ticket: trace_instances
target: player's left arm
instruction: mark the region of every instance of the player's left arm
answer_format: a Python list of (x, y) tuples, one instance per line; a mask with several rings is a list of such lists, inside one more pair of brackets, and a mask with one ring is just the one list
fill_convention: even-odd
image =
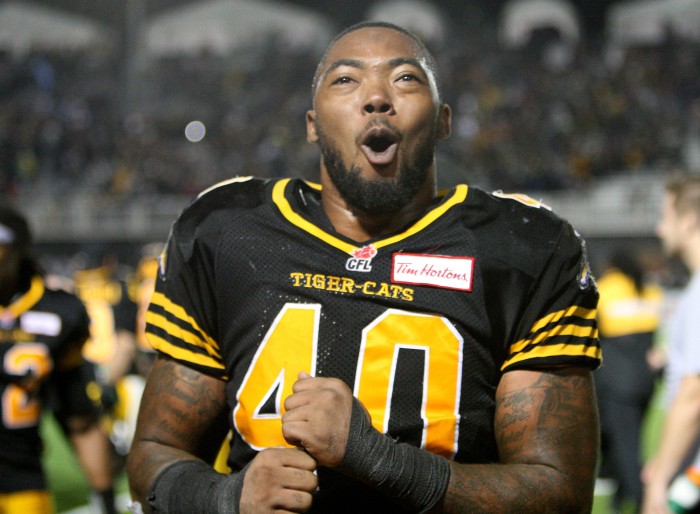
[(283, 432), (288, 442), (303, 448), (322, 465), (334, 468), (367, 484), (412, 511), (457, 513), (464, 512), (502, 513), (519, 512), (590, 512), (593, 497), (594, 475), (598, 444), (598, 420), (590, 369), (567, 368), (556, 371), (513, 371), (505, 373), (498, 387), (494, 427), (499, 448), (499, 463), (483, 464), (460, 464), (407, 444), (398, 442), (373, 428), (368, 413), (341, 380), (329, 378), (316, 378), (301, 374), (285, 404), (287, 411), (283, 416)]
[(363, 482), (413, 512), (538, 512), (591, 512), (598, 445), (598, 417), (591, 371), (600, 360), (594, 317), (597, 294), (582, 247), (570, 227), (564, 226), (556, 247), (538, 278), (537, 287), (528, 297), (527, 309), (504, 365), (495, 396), (496, 406), (494, 429), (499, 451), (498, 464), (458, 464), (419, 448), (398, 442), (373, 428), (368, 413), (346, 385), (337, 379), (311, 377), (301, 374), (285, 404), (286, 411), (282, 416), (283, 434), (289, 443), (302, 447), (322, 465), (334, 468)]
[(591, 512), (598, 445), (598, 418), (591, 373), (588, 369), (567, 368), (557, 371), (514, 371), (504, 374), (497, 391), (497, 403), (494, 427), (499, 449), (500, 464), (488, 464), (480, 465), (451, 463), (451, 476), (440, 512), (539, 512)]
[(451, 464), (450, 482), (442, 506), (444, 512), (591, 512), (599, 438), (598, 413), (591, 370), (601, 361), (595, 318), (598, 295), (595, 281), (591, 275), (583, 241), (570, 225), (564, 223), (552, 252), (537, 280), (521, 319), (518, 331), (502, 369), (503, 373), (496, 390), (495, 400), (494, 433), (498, 445), (499, 465)]

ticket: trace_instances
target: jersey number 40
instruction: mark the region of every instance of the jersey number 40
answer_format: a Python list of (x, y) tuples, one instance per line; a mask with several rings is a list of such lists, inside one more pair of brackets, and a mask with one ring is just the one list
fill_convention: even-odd
[[(402, 388), (397, 378), (396, 368), (399, 352), (403, 349), (420, 350), (423, 355), (424, 368), (420, 417), (423, 421), (421, 447), (449, 458), (456, 453), (458, 430), (463, 339), (448, 320), (440, 316), (389, 309), (363, 329), (353, 393), (369, 411), (375, 428), (386, 433), (390, 424), (392, 391)], [(246, 374), (237, 395), (238, 404), (233, 413), (235, 428), (249, 445), (258, 450), (271, 447), (289, 446), (282, 436), (281, 423), (284, 399), (289, 395), (300, 371), (305, 371), (314, 376), (317, 351), (321, 306), (316, 304), (285, 304), (265, 336)], [(275, 406), (272, 413), (269, 407), (271, 403)], [(411, 377), (412, 383), (421, 377)]]

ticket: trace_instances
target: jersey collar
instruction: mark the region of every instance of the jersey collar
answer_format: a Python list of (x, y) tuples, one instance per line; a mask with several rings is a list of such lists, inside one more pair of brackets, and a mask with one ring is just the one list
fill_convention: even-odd
[[(350, 243), (339, 238), (324, 230), (295, 211), (285, 194), (289, 186), (291, 179), (284, 179), (277, 182), (273, 187), (272, 196), (274, 202), (282, 214), (289, 222), (315, 237), (351, 255), (361, 247), (356, 244)], [(405, 239), (419, 232), (424, 229), (440, 217), (452, 207), (463, 202), (467, 198), (468, 185), (461, 184), (450, 191), (441, 190), (438, 194), (446, 198), (405, 230), (387, 238), (372, 242), (373, 246), (378, 249), (395, 243)], [(320, 190), (321, 186), (315, 183), (305, 182), (311, 188)], [(447, 196), (450, 192), (452, 196)]]

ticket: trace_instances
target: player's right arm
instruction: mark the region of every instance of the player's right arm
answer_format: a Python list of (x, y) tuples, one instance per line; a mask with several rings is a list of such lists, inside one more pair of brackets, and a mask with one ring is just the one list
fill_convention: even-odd
[[(225, 422), (228, 411), (225, 399), (225, 382), (191, 369), (171, 359), (160, 356), (152, 369), (144, 392), (135, 436), (127, 464), (127, 471), (133, 499), (140, 502), (147, 513), (153, 505), (167, 505), (166, 511), (188, 513), (222, 511), (211, 507), (229, 501), (237, 503), (226, 508), (226, 512), (254, 513), (259, 512), (305, 512), (311, 505), (311, 492), (317, 487), (317, 479), (313, 472), (316, 466), (315, 460), (300, 450), (275, 448), (261, 451), (242, 472), (228, 476), (220, 475), (210, 467), (228, 428)], [(206, 499), (196, 495), (205, 493), (209, 494)]]
[(221, 442), (225, 436), (225, 423), (221, 422), (225, 406), (223, 381), (196, 372), (170, 359), (159, 357), (152, 370), (143, 393), (136, 431), (127, 464), (127, 471), (134, 498), (140, 500), (145, 506), (149, 487), (160, 471), (179, 460), (189, 459), (212, 460), (215, 450), (202, 445), (199, 441)]

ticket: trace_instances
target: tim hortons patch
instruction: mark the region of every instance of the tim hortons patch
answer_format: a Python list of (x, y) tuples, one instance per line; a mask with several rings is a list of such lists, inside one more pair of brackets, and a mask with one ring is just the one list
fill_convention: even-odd
[(415, 285), (423, 285), (469, 292), (472, 290), (472, 285), (474, 265), (474, 258), (465, 256), (442, 256), (405, 253), (394, 253), (392, 259), (392, 282)]

